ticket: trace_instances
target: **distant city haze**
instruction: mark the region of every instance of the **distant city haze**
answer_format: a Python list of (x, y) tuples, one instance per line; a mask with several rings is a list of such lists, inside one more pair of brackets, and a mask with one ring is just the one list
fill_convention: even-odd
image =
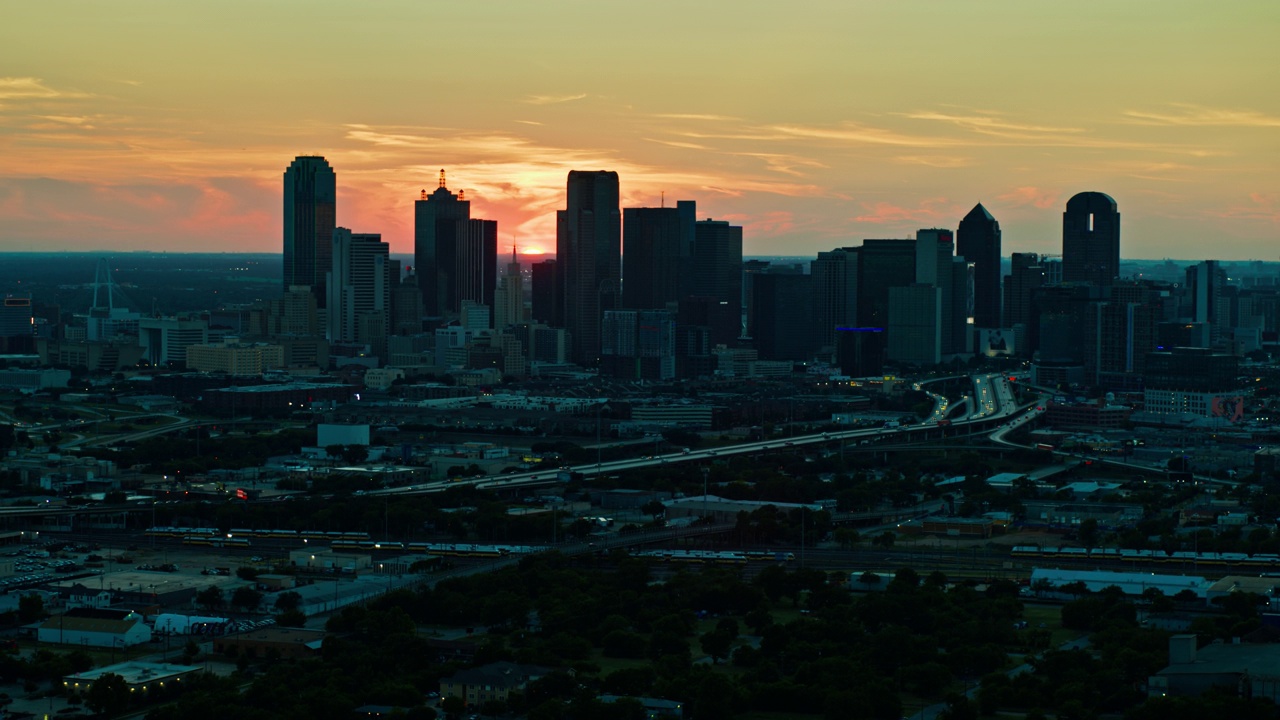
[(337, 177), (336, 226), (381, 236), (395, 254), (414, 252), (414, 200), (435, 188), (441, 168), (471, 204), (471, 216), (497, 221), (500, 258), (518, 244), (522, 258), (556, 251), (556, 211), (566, 208), (565, 178), (570, 170), (617, 172), (623, 209), (696, 200), (699, 214), (743, 227), (743, 254), (805, 256), (873, 238), (913, 237), (917, 228), (955, 228), (978, 202), (999, 221), (1003, 252), (1061, 253), (1065, 202), (1081, 192), (1104, 192), (1122, 207), (1124, 258), (1280, 259), (1280, 94), (1275, 93), (1280, 5), (1273, 0), (1033, 3), (1018, 0), (920, 4), (824, 0), (795, 4), (756, 2), (540, 3), (292, 2), (154, 3), (122, 0), (110, 3), (12, 3), (0, 25), (0, 251), (282, 252), (281, 172), (298, 155), (324, 155)]

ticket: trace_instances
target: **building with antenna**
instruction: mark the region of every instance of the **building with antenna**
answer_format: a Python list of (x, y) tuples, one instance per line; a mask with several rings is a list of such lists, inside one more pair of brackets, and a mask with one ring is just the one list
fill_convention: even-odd
[(526, 318), (524, 298), (525, 294), (524, 280), (515, 245), (513, 243), (511, 261), (506, 266), (505, 271), (495, 291), (494, 310), (494, 328), (500, 330), (525, 322)]
[(428, 318), (456, 318), (464, 299), (492, 307), (496, 282), (497, 260), (497, 221), (470, 218), (470, 204), (462, 190), (455, 194), (447, 189), (445, 172), (441, 169), (438, 187), (430, 194), (424, 189), (415, 203), (414, 254), (416, 280), (423, 299), (423, 311)]

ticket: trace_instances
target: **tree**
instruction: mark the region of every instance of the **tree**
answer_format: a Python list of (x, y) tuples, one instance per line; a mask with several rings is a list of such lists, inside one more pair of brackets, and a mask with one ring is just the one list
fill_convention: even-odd
[(196, 598), (197, 603), (209, 610), (214, 610), (219, 609), (223, 606), (225, 601), (223, 592), (221, 588), (216, 586), (211, 586), (197, 593)]
[(24, 624), (35, 622), (45, 616), (44, 605), (42, 597), (33, 593), (23, 596), (19, 599), (18, 614), (20, 622)]
[(274, 609), (278, 612), (285, 612), (298, 609), (301, 601), (301, 595), (295, 591), (287, 591), (281, 593), (277, 596), (273, 605)]
[(656, 519), (664, 514), (666, 509), (665, 505), (656, 499), (645, 504), (640, 508), (643, 513), (647, 514)]
[(700, 638), (700, 645), (703, 652), (710, 656), (715, 664), (728, 657), (735, 635), (718, 629), (705, 633)]
[(1093, 518), (1088, 518), (1082, 522), (1078, 530), (1078, 537), (1081, 544), (1088, 548), (1094, 548), (1098, 543), (1099, 536), (1098, 529), (1098, 521)]
[(451, 695), (441, 701), (440, 706), (443, 711), (451, 717), (459, 717), (466, 709), (466, 704), (461, 698)]
[(306, 620), (306, 615), (301, 611), (297, 609), (291, 609), (279, 613), (276, 617), (276, 622), (279, 626), (286, 627), (304, 627)]
[(250, 586), (243, 586), (236, 589), (233, 593), (231, 599), (231, 604), (245, 612), (251, 612), (257, 609), (261, 603), (263, 594), (259, 591)]
[(89, 708), (98, 714), (109, 716), (120, 713), (127, 708), (130, 697), (130, 688), (123, 677), (114, 673), (107, 673), (94, 680), (89, 687), (85, 697), (85, 701)]

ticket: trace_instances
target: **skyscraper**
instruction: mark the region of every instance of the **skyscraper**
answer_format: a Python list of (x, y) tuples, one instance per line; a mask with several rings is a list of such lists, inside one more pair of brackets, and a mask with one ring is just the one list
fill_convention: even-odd
[(860, 248), (848, 247), (818, 253), (817, 259), (811, 262), (811, 270), (815, 291), (815, 322), (819, 343), (825, 347), (835, 347), (838, 327), (852, 327), (857, 325), (858, 261)]
[(682, 292), (683, 296), (707, 298), (718, 305), (709, 313), (710, 340), (712, 344), (732, 345), (742, 333), (743, 262), (742, 257), (743, 227), (708, 218), (693, 224), (694, 238), (691, 252), (692, 260), (689, 264), (691, 272)]
[(603, 311), (617, 307), (621, 277), (621, 214), (619, 208), (619, 182), (617, 173), (608, 171), (572, 171), (568, 174), (566, 209), (557, 212), (557, 271), (565, 326), (571, 337), (571, 358), (574, 363), (595, 366), (600, 356), (600, 324)]
[(329, 299), (327, 309), (328, 319), (326, 330), (329, 341), (340, 343), (362, 343), (380, 347), (384, 342), (390, 322), (391, 279), (389, 269), (389, 248), (379, 234), (352, 233), (348, 228), (336, 228), (332, 237), (332, 268), (328, 283)]
[(291, 287), (300, 285), (310, 287), (320, 307), (326, 304), (325, 277), (331, 266), (331, 245), (335, 223), (336, 175), (323, 156), (298, 156), (285, 172), (283, 179), (283, 292), (288, 292)]
[(627, 208), (623, 210), (623, 252), (626, 260), (623, 265), (622, 306), (628, 309), (666, 309), (675, 305), (682, 296), (682, 276), (688, 274), (690, 247), (684, 243), (693, 233), (693, 217), (677, 208)]
[(916, 241), (903, 239), (865, 239), (859, 251), (857, 297), (858, 326), (887, 328), (889, 321), (889, 289), (893, 287), (905, 287), (916, 283), (916, 266), (917, 254)]
[(956, 253), (973, 264), (974, 285), (973, 296), (973, 319), (975, 327), (992, 329), (1002, 327), (1001, 298), (1001, 233), (999, 224), (980, 202), (961, 221), (958, 228)]
[(1087, 282), (1100, 286), (1110, 285), (1119, 275), (1120, 249), (1120, 217), (1115, 200), (1101, 192), (1086, 192), (1075, 195), (1068, 201), (1063, 217), (1063, 282)]
[(415, 204), (414, 247), (415, 274), (423, 299), (423, 309), (427, 316), (439, 317), (451, 311), (455, 313), (460, 309), (456, 299), (450, 308), (450, 302), (456, 279), (454, 275), (458, 258), (458, 248), (466, 245), (469, 235), (470, 203), (447, 189), (444, 171), (441, 169), (438, 188), (430, 194), (424, 189)]
[(511, 260), (506, 266), (506, 270), (494, 295), (494, 329), (502, 330), (525, 321), (524, 298), (524, 281), (521, 267), (517, 255), (516, 249), (513, 245)]

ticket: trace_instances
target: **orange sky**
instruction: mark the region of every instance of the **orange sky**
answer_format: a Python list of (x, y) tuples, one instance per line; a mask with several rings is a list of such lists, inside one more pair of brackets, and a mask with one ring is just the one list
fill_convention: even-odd
[(451, 189), (465, 189), (476, 216), (498, 219), (502, 245), (554, 249), (554, 219), (570, 168), (620, 172), (625, 206), (657, 205), (660, 197), (698, 200), (701, 215), (744, 224), (746, 253), (808, 255), (870, 237), (906, 237), (920, 227), (954, 227), (974, 202), (984, 202), (1004, 228), (1004, 251), (1059, 252), (1061, 208), (1076, 191), (1099, 190), (1116, 198), (1123, 216), (1123, 256), (1280, 260), (1280, 97), (1277, 93), (1279, 3), (1267, 0), (1210, 4), (1169, 0), (1048, 3), (978, 0), (962, 2), (614, 2), (550, 0), (535, 3), (333, 2), (116, 2), (7, 4), (0, 30), (0, 250), (280, 251), (280, 176), (295, 154), (323, 153), (339, 174), (339, 223), (361, 232), (381, 232), (397, 253), (411, 251), (412, 200), (446, 168)]

